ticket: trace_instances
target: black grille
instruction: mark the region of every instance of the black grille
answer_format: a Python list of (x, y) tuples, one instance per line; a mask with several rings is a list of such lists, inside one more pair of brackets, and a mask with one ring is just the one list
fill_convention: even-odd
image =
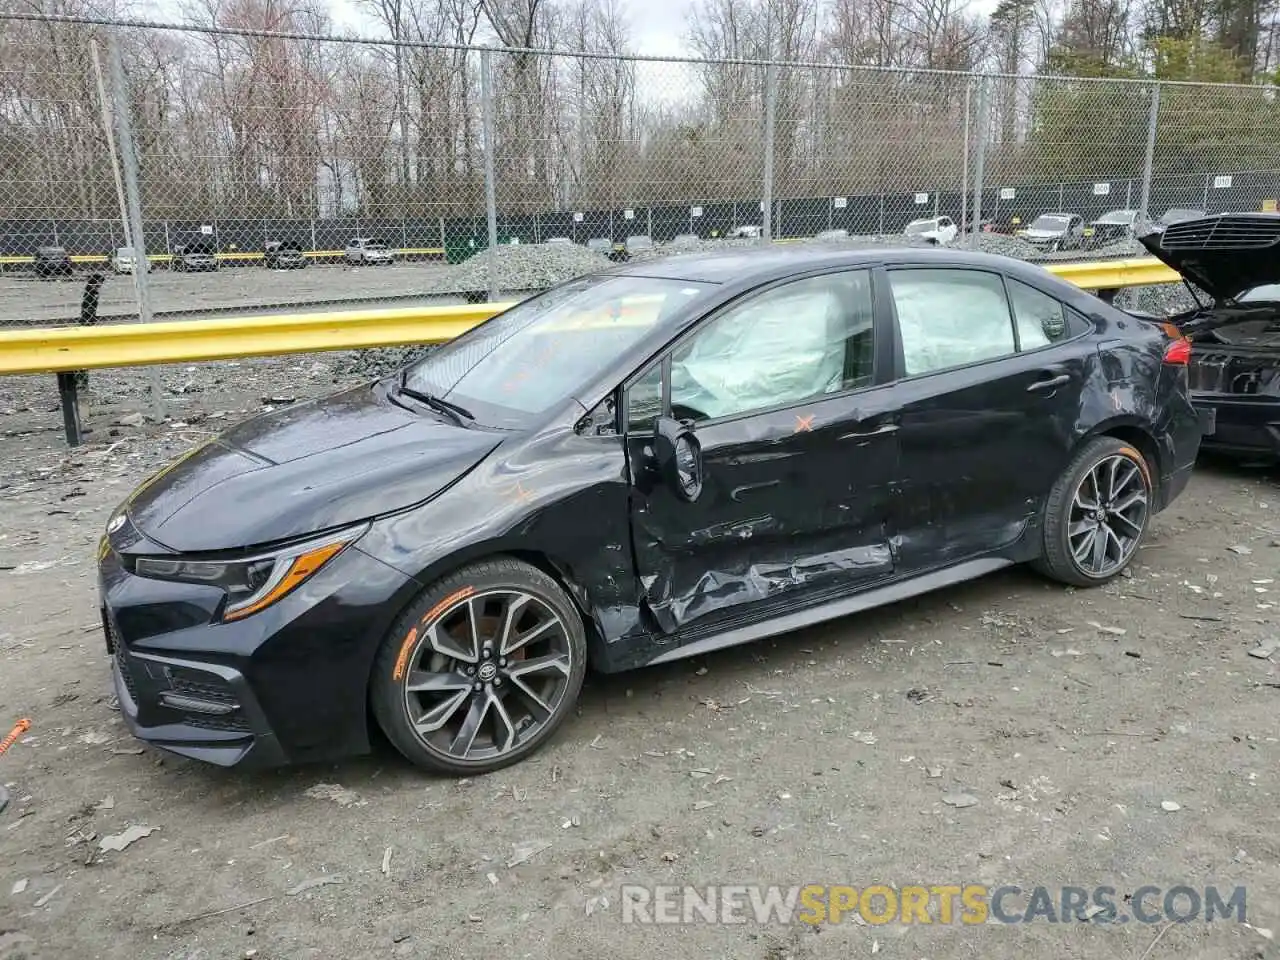
[(117, 642), (115, 649), (115, 662), (127, 691), (134, 702), (138, 703), (138, 696), (135, 679), (133, 675), (129, 656)]
[(1243, 215), (1224, 215), (1219, 217), (1184, 222), (1166, 227), (1160, 241), (1161, 247), (1170, 250), (1226, 250), (1267, 248), (1280, 242), (1280, 217), (1263, 217)]
[(183, 713), (183, 723), (199, 728), (220, 731), (251, 733), (251, 728), (247, 720), (238, 713), (220, 716), (194, 713)]
[(192, 671), (177, 667), (169, 667), (170, 686), (174, 693), (211, 702), (238, 705), (238, 701), (230, 685), (220, 678), (210, 674)]

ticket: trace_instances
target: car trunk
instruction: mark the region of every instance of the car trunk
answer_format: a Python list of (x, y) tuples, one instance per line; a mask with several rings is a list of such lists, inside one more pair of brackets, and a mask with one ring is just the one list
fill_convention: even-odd
[(1280, 399), (1280, 288), (1258, 298), (1260, 289), (1280, 282), (1280, 216), (1267, 214), (1225, 214), (1217, 216), (1181, 222), (1139, 238), (1150, 252), (1177, 271), (1187, 282), (1212, 297), (1212, 302), (1169, 319), (1194, 342), (1188, 385), (1193, 393)]

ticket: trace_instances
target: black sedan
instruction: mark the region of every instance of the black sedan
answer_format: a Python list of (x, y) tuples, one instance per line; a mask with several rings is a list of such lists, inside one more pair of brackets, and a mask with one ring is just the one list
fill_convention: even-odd
[(411, 761), (460, 775), (494, 770), (537, 751), (572, 711), (588, 666), (610, 672), (686, 657), (848, 615), (1028, 561), (1057, 581), (1084, 587), (1109, 582), (1133, 559), (1151, 518), (1184, 490), (1202, 433), (1187, 393), (1187, 342), (1172, 328), (1132, 318), (1030, 264), (956, 250), (852, 251), (798, 247), (670, 257), (574, 280), (511, 308), (391, 377), (247, 420), (145, 482), (111, 517), (99, 553), (102, 610), (121, 708), (134, 735), (177, 753), (223, 765), (328, 759), (368, 750), (372, 720)]
[(74, 264), (64, 247), (57, 246), (46, 246), (38, 248), (33, 261), (33, 270), (36, 276), (42, 279), (49, 279), (55, 277), (68, 277), (74, 275)]
[(1197, 345), (1188, 378), (1194, 404), (1212, 418), (1213, 427), (1202, 442), (1205, 450), (1260, 461), (1280, 461), (1280, 213), (1225, 214), (1183, 221), (1140, 238), (1145, 246), (1213, 300), (1172, 319)]

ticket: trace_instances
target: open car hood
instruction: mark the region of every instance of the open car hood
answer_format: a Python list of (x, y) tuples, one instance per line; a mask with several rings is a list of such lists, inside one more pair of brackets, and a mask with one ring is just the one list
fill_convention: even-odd
[(1149, 233), (1137, 238), (1151, 253), (1215, 299), (1221, 305), (1258, 286), (1280, 282), (1280, 214), (1258, 213), (1229, 213), (1174, 223), (1159, 232)]

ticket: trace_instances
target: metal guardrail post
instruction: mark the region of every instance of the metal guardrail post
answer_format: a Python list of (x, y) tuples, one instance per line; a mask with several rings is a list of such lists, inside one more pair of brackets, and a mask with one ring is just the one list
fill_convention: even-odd
[(1160, 101), (1160, 83), (1152, 84), (1144, 167), (1139, 206), (1139, 220), (1146, 221), (1149, 217), (1150, 192), (1153, 174), (1154, 154), (1157, 136)]
[[(147, 254), (140, 195), (138, 162), (130, 114), (130, 106), (119, 48), (114, 35), (108, 35), (106, 42), (113, 116), (125, 195), (129, 237), (134, 257), (134, 267), (131, 273), (139, 306), (139, 320), (143, 323), (152, 322), (153, 314), (149, 291), (150, 262)], [(164, 418), (159, 372), (152, 367), (148, 372), (152, 415), (157, 420)]]
[(491, 302), (498, 299), (496, 253), (497, 239), (495, 166), (494, 159), (495, 139), (491, 52), (488, 48), (480, 50), (481, 64), (481, 90), (485, 191), (488, 245), (488, 295)]
[(973, 225), (972, 246), (976, 249), (978, 245), (978, 237), (981, 232), (982, 208), (982, 197), (984, 177), (985, 151), (989, 119), (989, 99), (988, 78), (984, 76), (978, 79), (977, 132), (975, 146), (973, 197)]
[(762, 217), (762, 238), (765, 243), (772, 241), (773, 211), (774, 163), (774, 155), (777, 79), (775, 64), (769, 63), (766, 67), (763, 130)]

